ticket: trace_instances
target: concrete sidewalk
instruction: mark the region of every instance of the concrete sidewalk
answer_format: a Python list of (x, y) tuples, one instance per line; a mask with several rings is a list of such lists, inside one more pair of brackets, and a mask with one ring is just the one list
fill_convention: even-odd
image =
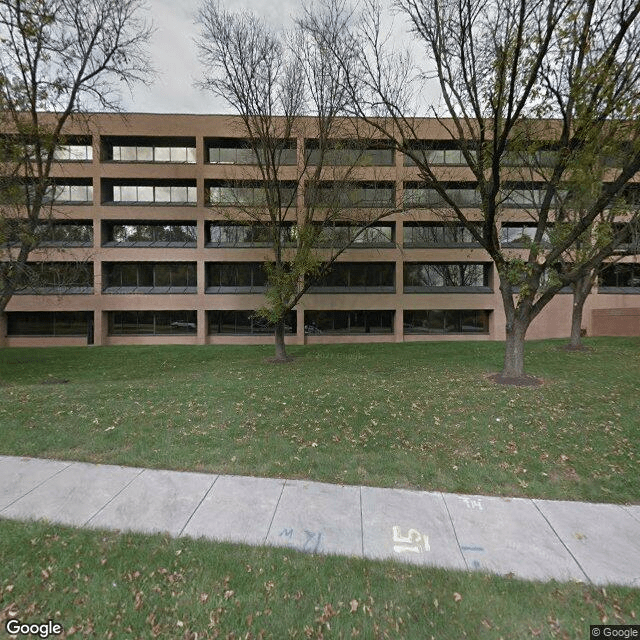
[(180, 472), (0, 456), (0, 517), (23, 520), (43, 518), (51, 522), (75, 526), (148, 532), (167, 532), (172, 535), (287, 547), (302, 551), (379, 559), (390, 558), (404, 562), (462, 570), (480, 570), (534, 580), (577, 580), (601, 585), (613, 583), (640, 588), (640, 506), (633, 506), (447, 494), (443, 493), (324, 484), (315, 482)]

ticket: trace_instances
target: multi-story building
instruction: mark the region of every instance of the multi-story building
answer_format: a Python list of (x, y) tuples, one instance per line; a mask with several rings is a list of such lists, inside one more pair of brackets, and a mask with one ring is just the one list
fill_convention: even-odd
[[(227, 116), (129, 114), (125, 116), (100, 114), (69, 132), (55, 171), (57, 179), (55, 217), (48, 242), (32, 254), (32, 261), (41, 263), (42, 281), (37, 289), (16, 294), (9, 303), (0, 328), (0, 343), (6, 346), (102, 344), (163, 344), (264, 343), (272, 340), (267, 327), (252, 314), (263, 302), (265, 279), (262, 264), (269, 259), (269, 246), (259, 229), (233, 221), (233, 204), (238, 196), (247, 204), (259, 196), (254, 160), (238, 133), (237, 121)], [(288, 343), (369, 342), (440, 340), (504, 340), (505, 321), (495, 268), (486, 252), (474, 243), (468, 231), (441, 222), (434, 193), (421, 187), (417, 170), (408, 158), (380, 144), (367, 150), (367, 161), (359, 170), (361, 196), (370, 206), (394, 208), (401, 202), (412, 203), (378, 222), (341, 255), (330, 275), (305, 294), (287, 322)], [(631, 252), (604, 269), (585, 306), (584, 325), (587, 335), (640, 335), (640, 266)], [(459, 202), (472, 209), (478, 206), (471, 173), (437, 121), (423, 120), (422, 134), (433, 164), (439, 166)], [(528, 338), (566, 337), (569, 333), (572, 295), (559, 293), (533, 323)], [(501, 241), (518, 248), (532, 227), (525, 209), (531, 206), (531, 192), (521, 203), (515, 190), (501, 226)], [(282, 159), (293, 177), (301, 153), (313, 154), (313, 139), (300, 135)], [(72, 282), (58, 283), (52, 263), (81, 263)], [(350, 234), (354, 230), (337, 225), (333, 233)]]

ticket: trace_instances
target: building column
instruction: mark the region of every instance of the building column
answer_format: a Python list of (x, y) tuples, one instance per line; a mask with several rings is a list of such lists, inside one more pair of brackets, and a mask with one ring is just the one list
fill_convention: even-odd
[(396, 308), (394, 319), (394, 324), (395, 342), (404, 342), (403, 315), (403, 308), (399, 307), (401, 308)]
[(306, 344), (306, 338), (304, 330), (304, 310), (298, 306), (296, 313), (297, 331), (296, 333), (298, 341), (298, 344)]
[(96, 310), (94, 313), (94, 345), (98, 346), (102, 346), (108, 343), (108, 319), (107, 312), (100, 310)]
[(200, 345), (205, 345), (207, 336), (207, 315), (206, 310), (202, 308), (197, 308), (197, 343)]

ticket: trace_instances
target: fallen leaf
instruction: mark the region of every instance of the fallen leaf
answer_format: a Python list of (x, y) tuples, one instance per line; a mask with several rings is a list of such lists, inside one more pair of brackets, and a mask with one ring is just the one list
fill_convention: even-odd
[(459, 602), (462, 600), (462, 596), (457, 592), (454, 592), (453, 597), (453, 598), (455, 602)]
[(350, 602), (350, 609), (351, 613), (353, 613), (357, 612), (358, 606), (359, 604), (357, 600), (356, 599), (352, 599)]

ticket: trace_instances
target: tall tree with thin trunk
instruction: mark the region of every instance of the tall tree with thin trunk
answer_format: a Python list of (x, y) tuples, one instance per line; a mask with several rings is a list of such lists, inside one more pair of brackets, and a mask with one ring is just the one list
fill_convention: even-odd
[[(395, 201), (388, 199), (375, 202), (363, 197), (357, 178), (358, 169), (366, 163), (367, 128), (344, 118), (347, 95), (341, 71), (333, 66), (333, 60), (317, 35), (300, 30), (287, 34), (276, 32), (252, 13), (227, 11), (215, 0), (207, 0), (200, 8), (197, 20), (201, 28), (198, 44), (204, 71), (202, 86), (227, 101), (239, 117), (240, 126), (235, 132), (245, 141), (253, 156), (253, 167), (247, 169), (247, 181), (232, 183), (223, 188), (225, 197), (219, 198), (220, 190), (212, 190), (211, 204), (220, 212), (220, 205), (234, 205), (225, 217), (263, 228), (269, 239), (270, 251), (266, 259), (267, 287), (265, 304), (255, 312), (274, 327), (275, 360), (286, 361), (285, 332), (287, 317), (312, 283), (327, 273), (337, 258), (366, 229), (395, 210)], [(325, 233), (336, 222), (351, 222), (354, 227), (348, 239)], [(296, 140), (312, 141), (312, 147), (296, 148)], [(323, 40), (332, 36), (325, 32)]]
[(56, 187), (53, 169), (57, 163), (56, 155), (65, 142), (65, 127), (71, 118), (90, 118), (86, 111), (102, 109), (116, 110), (121, 89), (138, 81), (147, 82), (152, 75), (146, 50), (151, 31), (143, 16), (144, 6), (142, 0), (0, 0), (0, 252), (0, 314), (4, 311), (13, 294), (27, 283), (35, 285), (40, 271), (28, 262), (30, 255), (39, 246), (55, 208)]
[[(394, 39), (385, 34), (381, 8), (375, 0), (364, 0), (358, 17), (342, 0), (326, 0), (308, 10), (301, 24), (316, 35), (325, 32), (327, 11), (340, 26), (339, 45), (325, 41), (345, 77), (352, 112), (376, 128), (417, 164), (424, 188), (438, 194), (441, 214), (464, 225), (495, 262), (506, 319), (506, 345), (503, 369), (499, 380), (525, 381), (524, 342), (530, 324), (560, 289), (582, 279), (615, 245), (615, 238), (594, 247), (569, 269), (557, 269), (566, 254), (594, 221), (618, 199), (640, 168), (640, 146), (637, 133), (640, 120), (640, 0), (544, 0), (396, 0), (395, 7), (408, 22), (415, 46), (412, 54), (389, 50)], [(427, 152), (415, 142), (420, 138), (420, 112), (433, 114), (462, 153), (477, 193), (477, 209), (465, 208)], [(611, 147), (615, 141), (628, 144), (621, 166), (610, 168), (593, 191), (593, 198), (579, 214), (563, 218), (562, 233), (553, 233), (559, 203), (571, 204), (571, 176), (593, 158), (594, 149)], [(521, 209), (535, 225), (535, 233), (525, 250), (516, 251), (500, 242), (500, 228), (506, 212)], [(425, 104), (434, 93), (441, 95), (437, 105), (427, 108)]]

